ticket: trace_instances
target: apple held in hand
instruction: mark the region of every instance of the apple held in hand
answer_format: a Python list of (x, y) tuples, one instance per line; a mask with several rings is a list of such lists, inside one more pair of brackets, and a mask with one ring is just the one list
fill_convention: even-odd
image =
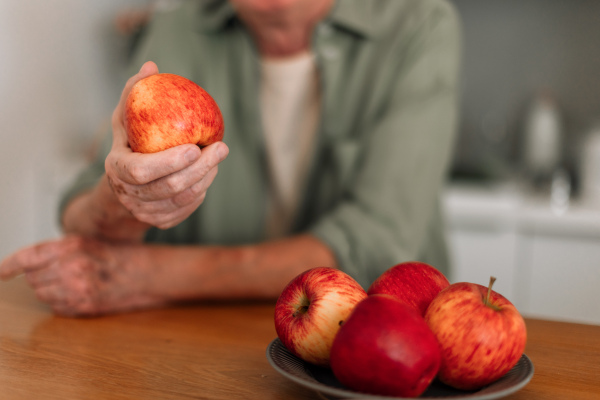
[(493, 382), (505, 375), (518, 361), (523, 353), (526, 342), (526, 327), (523, 318), (511, 302), (501, 295), (491, 290), (495, 278), (491, 278), (489, 288), (477, 284), (462, 282), (453, 284), (442, 291), (431, 303), (425, 314), (425, 320), (438, 339), (442, 354), (442, 362), (438, 376), (441, 381), (455, 388), (467, 390), (477, 389)]
[(125, 111), (125, 126), (130, 147), (135, 152), (152, 153), (164, 150), (178, 145), (192, 143), (203, 147), (223, 139), (224, 123), (219, 107), (212, 97), (203, 89), (195, 83), (179, 75), (163, 73), (149, 76), (135, 83), (132, 88), (126, 100)]
[(389, 294), (411, 306), (423, 316), (428, 306), (435, 296), (443, 289), (449, 286), (449, 281), (442, 273), (432, 266), (421, 262), (404, 262), (390, 268), (383, 273), (372, 283), (367, 292), (369, 295), (376, 294)]
[(350, 316), (341, 327), (334, 341), (331, 352), (331, 367), (334, 374), (341, 383), (354, 390), (364, 393), (389, 396), (416, 397), (424, 392), (435, 377), (440, 365), (440, 351), (438, 343), (422, 316), (409, 306), (390, 295), (377, 294), (370, 296), (358, 304)]
[(276, 303), (274, 316), (276, 332), (279, 338), (288, 350), (303, 360), (317, 365), (328, 366), (329, 362), (331, 346), (335, 336), (343, 322), (351, 312), (356, 304), (367, 296), (365, 290), (351, 277), (340, 270), (326, 267), (318, 267), (306, 271), (294, 278), (283, 290)]

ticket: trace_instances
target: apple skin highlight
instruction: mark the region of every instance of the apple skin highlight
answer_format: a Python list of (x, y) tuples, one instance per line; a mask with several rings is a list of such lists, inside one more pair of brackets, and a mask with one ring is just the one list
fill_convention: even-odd
[(490, 305), (485, 304), (489, 288), (474, 283), (460, 282), (451, 285), (439, 293), (431, 303), (425, 314), (425, 320), (438, 339), (442, 354), (442, 361), (438, 377), (443, 382), (458, 389), (469, 390), (478, 389), (495, 381), (504, 375), (517, 363), (524, 351), (527, 338), (525, 322), (513, 304), (499, 293), (490, 290)]
[(124, 120), (130, 146), (133, 152), (154, 153), (182, 144), (196, 144), (203, 147), (223, 139), (224, 131), (224, 124), (221, 112), (216, 102), (203, 88), (186, 78), (173, 74), (162, 73), (149, 76), (137, 82), (133, 86), (126, 100)]
[(287, 349), (299, 358), (316, 365), (329, 366), (330, 352), (334, 338), (340, 327), (353, 310), (356, 304), (368, 296), (365, 291), (352, 277), (340, 270), (326, 267), (316, 267), (303, 272), (289, 282), (280, 295), (276, 303), (274, 319), (277, 335)]

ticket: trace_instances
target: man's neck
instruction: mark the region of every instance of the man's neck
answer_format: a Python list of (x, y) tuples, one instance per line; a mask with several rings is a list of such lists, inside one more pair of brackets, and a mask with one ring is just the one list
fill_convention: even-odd
[(260, 54), (266, 58), (288, 58), (310, 50), (310, 44), (312, 33), (312, 26), (310, 27), (295, 27), (291, 28), (269, 27), (265, 27), (259, 30), (253, 32)]
[(323, 1), (310, 0), (305, 3), (299, 1), (291, 4), (288, 9), (268, 10), (259, 11), (243, 9), (239, 9), (239, 15), (251, 32), (261, 56), (269, 58), (288, 58), (310, 50), (312, 34), (316, 25), (327, 15), (333, 4), (333, 0)]

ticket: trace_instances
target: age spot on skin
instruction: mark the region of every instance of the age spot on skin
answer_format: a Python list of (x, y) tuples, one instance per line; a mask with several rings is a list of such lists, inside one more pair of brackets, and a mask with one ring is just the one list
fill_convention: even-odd
[(115, 183), (109, 176), (108, 181), (108, 183), (115, 193), (116, 194), (126, 194), (126, 191), (123, 185), (119, 183)]
[(111, 275), (108, 271), (104, 270), (100, 270), (98, 274), (99, 278), (102, 282), (107, 282), (111, 280)]

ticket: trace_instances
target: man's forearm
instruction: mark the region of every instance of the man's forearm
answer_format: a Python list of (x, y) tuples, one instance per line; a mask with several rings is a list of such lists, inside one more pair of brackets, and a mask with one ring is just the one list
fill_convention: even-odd
[(233, 247), (211, 246), (206, 247), (192, 246), (148, 246), (147, 261), (152, 263), (153, 285), (150, 295), (166, 298), (171, 301), (207, 299), (276, 299), (283, 288), (293, 277), (310, 268), (321, 266), (336, 267), (336, 261), (332, 252), (324, 243), (309, 235), (300, 235), (289, 238), (254, 245)]
[(105, 174), (96, 186), (90, 191), (82, 194), (71, 201), (64, 211), (62, 218), (63, 231), (67, 234), (74, 234), (114, 242), (141, 242), (150, 226), (137, 220), (119, 201), (113, 192)]

